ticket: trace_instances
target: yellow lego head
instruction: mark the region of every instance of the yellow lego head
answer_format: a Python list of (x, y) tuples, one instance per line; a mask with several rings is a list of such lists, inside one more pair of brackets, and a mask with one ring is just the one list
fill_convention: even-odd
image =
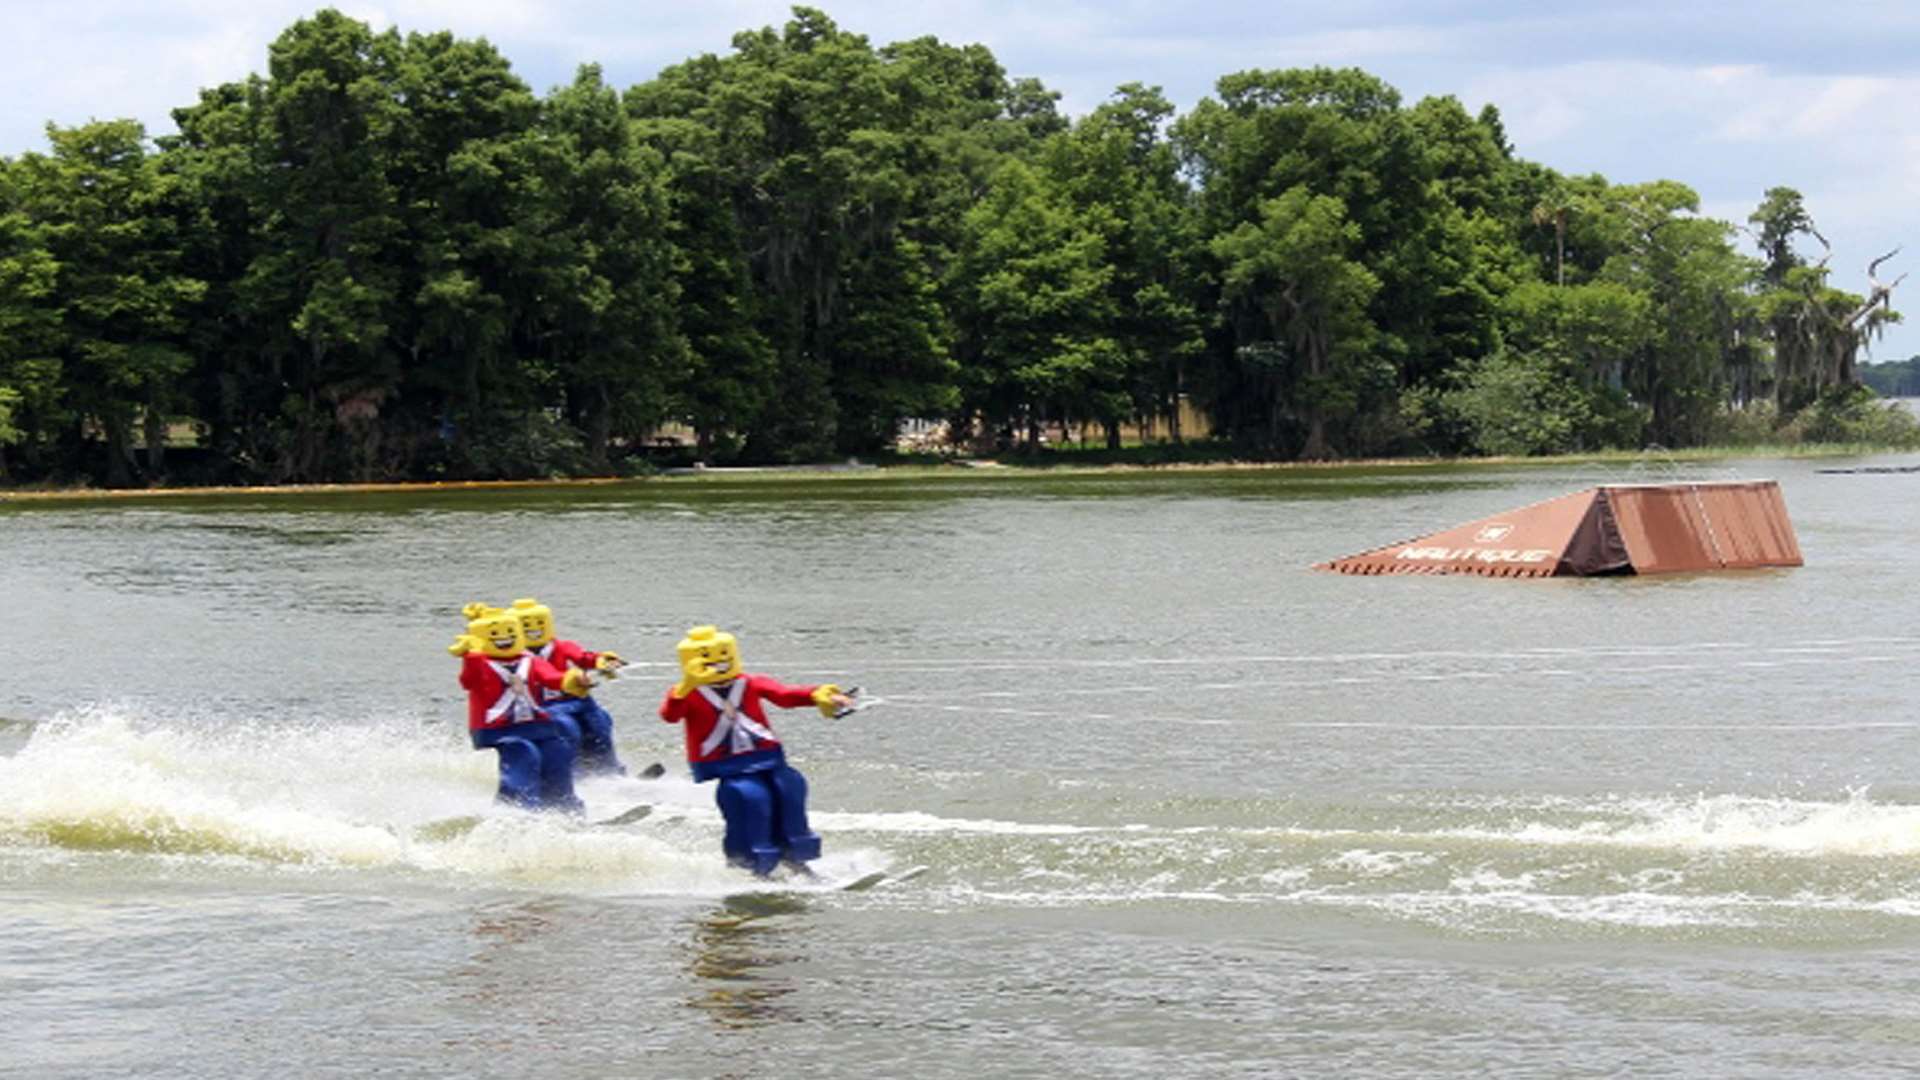
[(515, 657), (526, 650), (519, 618), (509, 609), (487, 609), (468, 623), (468, 637), (478, 642), (478, 650), (488, 656), (502, 659)]
[[(447, 647), (448, 654), (461, 658), (472, 652), (482, 651), (483, 645), (482, 639), (470, 632), (462, 632)], [(468, 623), (500, 610), (482, 602), (474, 601), (462, 606), (462, 619)]]
[(550, 608), (530, 598), (514, 599), (511, 611), (519, 619), (526, 648), (530, 650), (538, 650), (551, 643), (556, 637)]
[(729, 681), (742, 673), (736, 639), (730, 634), (711, 626), (701, 626), (690, 629), (676, 647), (680, 664), (687, 681), (695, 685), (710, 685)]

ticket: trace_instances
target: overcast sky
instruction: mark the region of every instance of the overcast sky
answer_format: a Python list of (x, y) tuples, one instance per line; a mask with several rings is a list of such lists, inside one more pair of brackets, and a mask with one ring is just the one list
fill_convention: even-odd
[[(1599, 172), (1617, 184), (1674, 178), (1696, 189), (1708, 215), (1743, 223), (1769, 186), (1794, 186), (1833, 246), (1833, 284), (1864, 293), (1866, 262), (1900, 244), (1909, 248), (1881, 268), (1883, 280), (1920, 265), (1920, 4), (1600, 0), (1467, 3), (1456, 0), (1313, 0), (1045, 3), (1022, 0), (947, 0), (938, 4), (843, 0), (812, 4), (877, 45), (919, 36), (987, 45), (1011, 75), (1038, 77), (1077, 115), (1129, 80), (1159, 86), (1182, 111), (1210, 92), (1219, 75), (1253, 68), (1356, 65), (1394, 85), (1409, 104), (1426, 95), (1453, 94), (1471, 110), (1497, 105), (1519, 155), (1567, 173)], [(0, 156), (45, 148), (44, 125), (133, 116), (158, 135), (172, 131), (169, 109), (195, 101), (199, 89), (264, 71), (269, 41), (320, 5), (271, 0), (1, 0)], [(598, 61), (616, 87), (647, 80), (664, 67), (700, 53), (725, 53), (734, 31), (785, 22), (791, 4), (751, 0), (344, 0), (338, 8), (377, 26), (490, 39), (537, 91), (568, 82), (577, 64)], [(1894, 294), (1914, 314), (1873, 351), (1879, 361), (1920, 354), (1920, 274)]]

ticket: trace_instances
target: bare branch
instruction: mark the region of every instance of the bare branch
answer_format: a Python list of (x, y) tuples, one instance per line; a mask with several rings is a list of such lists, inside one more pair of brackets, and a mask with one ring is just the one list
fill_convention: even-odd
[(1823, 270), (1832, 256), (1832, 246), (1827, 240), (1812, 224), (1810, 217), (1805, 224), (1805, 230), (1822, 244), (1825, 253), (1815, 265)]
[(1897, 246), (1893, 250), (1871, 261), (1867, 270), (1867, 276), (1876, 294), (1885, 291), (1890, 291), (1893, 286), (1898, 284), (1906, 275), (1904, 274), (1891, 285), (1882, 286), (1876, 276), (1877, 267), (1900, 252), (1901, 247)]
[(1897, 247), (1891, 251), (1871, 261), (1867, 269), (1867, 274), (1871, 288), (1868, 298), (1844, 320), (1843, 326), (1851, 330), (1877, 306), (1890, 306), (1890, 297), (1893, 290), (1907, 275), (1903, 273), (1891, 283), (1883, 283), (1876, 277), (1877, 267), (1900, 252), (1901, 248)]

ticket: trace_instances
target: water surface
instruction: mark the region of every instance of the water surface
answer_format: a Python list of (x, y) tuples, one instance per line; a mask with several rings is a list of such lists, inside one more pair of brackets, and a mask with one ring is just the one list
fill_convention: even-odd
[[(1309, 565), (1599, 483), (1667, 479), (1674, 471), (1620, 465), (658, 481), (600, 488), (363, 495), (258, 495), (0, 507), (0, 597), (27, 651), (0, 682), (0, 979), (10, 992), (0, 1076), (1057, 1076), (1900, 1075), (1920, 1053), (1920, 755), (1906, 672), (1920, 655), (1908, 551), (1920, 534), (1920, 474), (1824, 472), (1876, 460), (1754, 460), (1687, 468), (1679, 479), (1778, 478), (1808, 563), (1795, 570), (1592, 580), (1338, 577)], [(710, 621), (737, 632), (748, 667), (788, 680), (860, 683), (883, 704), (841, 722), (790, 712), (775, 722), (810, 783), (828, 879), (926, 863), (925, 877), (857, 895), (795, 882), (764, 891), (721, 865), (711, 791), (686, 778), (676, 731), (651, 719), (683, 630)], [(668, 762), (665, 780), (589, 780), (581, 789), (595, 818), (647, 801), (654, 816), (624, 829), (580, 827), (491, 807), (492, 756), (468, 749), (450, 642), (466, 600), (548, 602), (562, 633), (636, 662), (601, 694), (628, 763)], [(448, 836), (431, 824), (474, 813), (479, 826)]]

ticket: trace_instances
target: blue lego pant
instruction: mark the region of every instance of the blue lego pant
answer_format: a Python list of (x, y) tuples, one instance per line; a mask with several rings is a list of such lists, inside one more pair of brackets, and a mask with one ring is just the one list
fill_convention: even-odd
[(723, 848), (730, 863), (748, 867), (757, 875), (766, 876), (782, 862), (802, 863), (820, 857), (821, 839), (809, 829), (806, 813), (807, 782), (801, 772), (781, 762), (770, 768), (718, 777), (716, 800), (726, 822)]
[(582, 775), (625, 775), (627, 770), (619, 760), (613, 744), (613, 719), (591, 696), (579, 698), (568, 697), (549, 702), (543, 706), (551, 719), (562, 727), (576, 748), (575, 770)]
[(547, 721), (537, 721), (496, 728), (471, 731), (471, 738), (476, 749), (494, 748), (498, 753), (500, 783), (496, 797), (499, 801), (534, 809), (551, 809), (575, 813), (584, 811), (584, 806), (573, 790), (574, 747), (559, 724)]

